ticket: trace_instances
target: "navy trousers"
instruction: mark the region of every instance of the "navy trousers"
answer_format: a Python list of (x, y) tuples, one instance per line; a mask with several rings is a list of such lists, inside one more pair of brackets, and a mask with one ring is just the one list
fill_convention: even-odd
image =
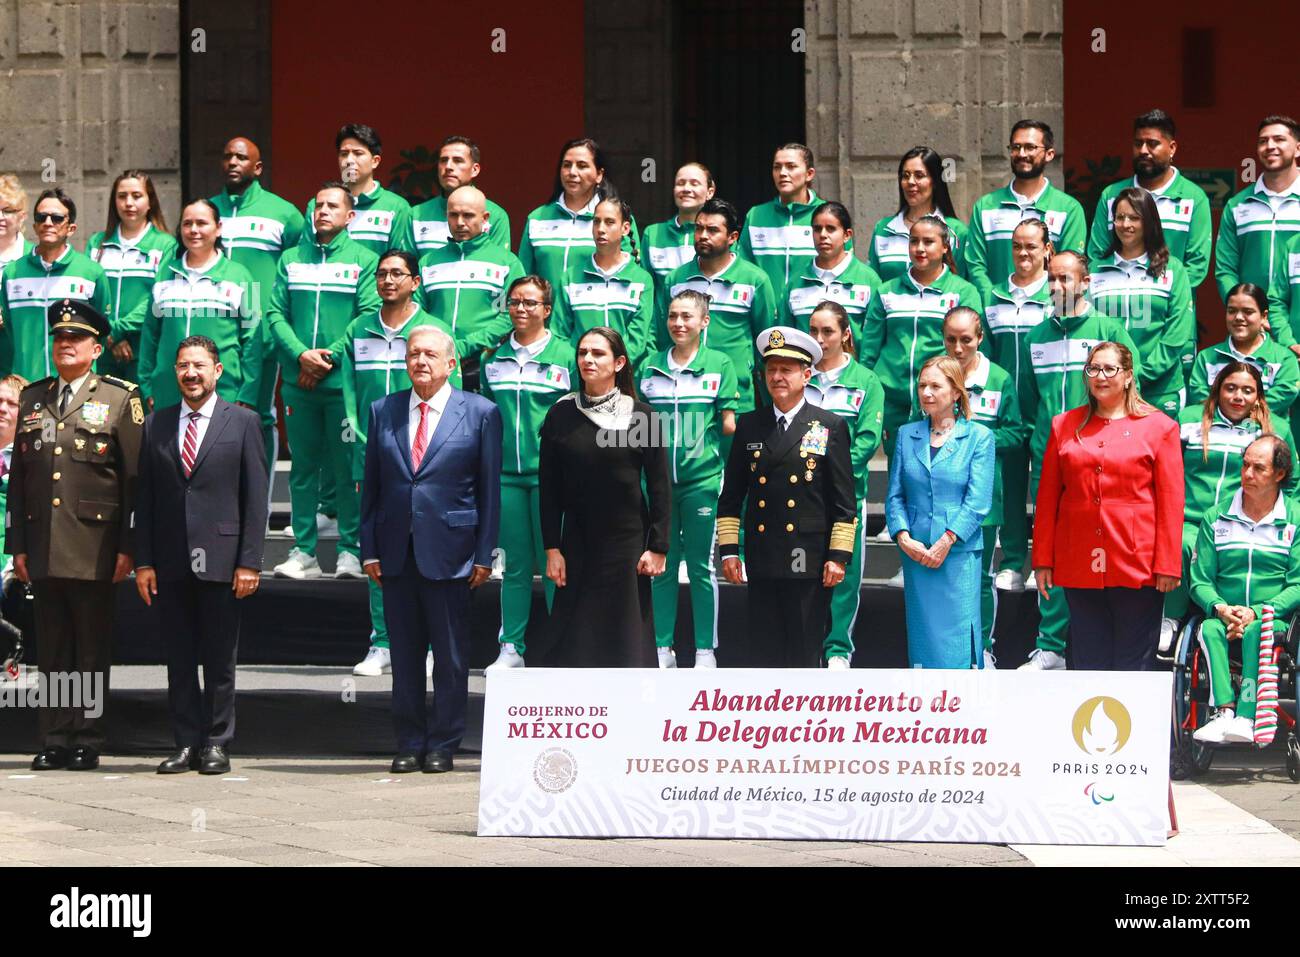
[[(403, 573), (397, 576), (383, 575), (384, 616), (389, 635), (392, 672), (392, 709), (399, 753), (424, 755), (433, 751), (456, 751), (465, 732), (468, 697), (469, 624), (469, 579), (432, 581), (420, 575), (413, 550), (409, 544)], [(431, 647), (434, 659), (432, 709), (426, 707), (425, 657)]]
[(1154, 587), (1140, 588), (1109, 587), (1105, 588), (1065, 588), (1070, 614), (1070, 643), (1071, 666), (1073, 670), (1142, 671), (1154, 670), (1164, 596)]

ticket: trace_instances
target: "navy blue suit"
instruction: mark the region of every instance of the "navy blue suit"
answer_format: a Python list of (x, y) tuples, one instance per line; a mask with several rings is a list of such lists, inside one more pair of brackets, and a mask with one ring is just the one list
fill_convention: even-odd
[[(480, 396), (454, 389), (417, 469), (412, 469), (409, 435), (410, 389), (394, 393), (371, 404), (361, 503), (360, 547), (363, 562), (380, 561), (392, 661), (392, 701), (399, 753), (423, 755), (432, 751), (455, 751), (465, 731), (468, 692), (469, 600), (468, 578), (474, 565), (490, 566), (499, 528), (502, 419), (495, 404)], [(431, 646), (435, 660), (433, 715), (425, 714), (424, 651)]]

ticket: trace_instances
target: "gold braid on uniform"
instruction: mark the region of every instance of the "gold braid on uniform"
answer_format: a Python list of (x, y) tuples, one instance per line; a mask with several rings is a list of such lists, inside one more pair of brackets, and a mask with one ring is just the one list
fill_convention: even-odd
[(740, 522), (739, 517), (719, 517), (716, 521), (718, 547), (739, 546)]
[(855, 518), (851, 523), (838, 522), (833, 523), (830, 537), (829, 550), (836, 551), (852, 552), (854, 548), (855, 534), (859, 519)]

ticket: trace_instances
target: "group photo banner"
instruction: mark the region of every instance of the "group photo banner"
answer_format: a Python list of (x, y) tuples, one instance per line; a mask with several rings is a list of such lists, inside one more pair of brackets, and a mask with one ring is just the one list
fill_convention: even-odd
[(487, 671), (478, 832), (480, 836), (743, 838), (1163, 846), (1168, 834), (1171, 675), (1163, 673), (894, 670), (730, 670), (514, 669)]

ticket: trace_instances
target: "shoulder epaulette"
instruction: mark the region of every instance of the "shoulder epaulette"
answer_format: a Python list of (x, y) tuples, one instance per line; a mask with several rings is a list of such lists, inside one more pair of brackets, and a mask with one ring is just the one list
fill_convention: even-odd
[(137, 384), (121, 378), (111, 375), (104, 374), (99, 377), (102, 382), (106, 382), (121, 388), (127, 391), (133, 391), (139, 388)]
[(51, 376), (46, 378), (29, 383), (22, 391), (23, 393), (40, 388), (48, 388), (56, 377)]

